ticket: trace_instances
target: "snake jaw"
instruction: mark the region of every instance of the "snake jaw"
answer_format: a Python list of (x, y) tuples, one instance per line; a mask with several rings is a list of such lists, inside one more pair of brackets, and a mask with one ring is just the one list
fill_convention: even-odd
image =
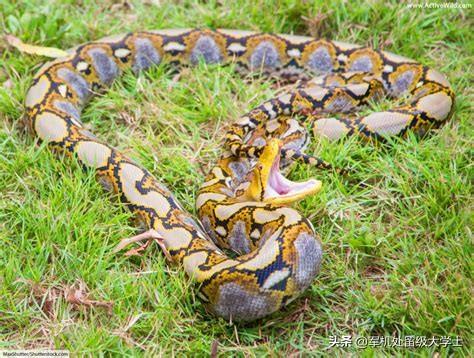
[(251, 196), (256, 200), (279, 205), (288, 204), (302, 199), (307, 196), (314, 194), (320, 191), (322, 184), (320, 180), (312, 179), (302, 182), (294, 182), (288, 179), (280, 172), (281, 142), (277, 139), (270, 139), (263, 151), (254, 170), (254, 175), (249, 188)]

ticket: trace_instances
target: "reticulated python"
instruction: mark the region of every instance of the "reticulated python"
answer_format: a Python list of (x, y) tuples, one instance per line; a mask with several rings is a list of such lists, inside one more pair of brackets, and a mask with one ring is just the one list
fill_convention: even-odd
[[(407, 130), (422, 133), (445, 122), (452, 113), (454, 96), (449, 84), (443, 75), (412, 60), (386, 52), (344, 43), (296, 36), (266, 34), (228, 30), (162, 30), (131, 33), (84, 44), (69, 51), (69, 56), (45, 64), (35, 77), (25, 99), (28, 116), (36, 135), (55, 149), (76, 157), (84, 167), (94, 168), (101, 183), (117, 194), (150, 230), (129, 241), (155, 237), (169, 258), (180, 265), (199, 283), (199, 295), (212, 312), (229, 320), (253, 320), (274, 312), (288, 303), (308, 287), (319, 270), (322, 253), (321, 245), (310, 222), (287, 204), (319, 190), (321, 185), (317, 179), (295, 184), (280, 173), (280, 163), (286, 165), (297, 159), (321, 167), (329, 166), (325, 162), (303, 153), (308, 137), (301, 120), (311, 124), (315, 134), (334, 139), (353, 134), (378, 139), (388, 135), (403, 135)], [(80, 110), (95, 92), (110, 85), (126, 68), (138, 72), (163, 62), (179, 66), (196, 64), (200, 61), (212, 64), (234, 63), (239, 71), (255, 71), (289, 79), (312, 79), (288, 93), (272, 99), (247, 113), (231, 127), (226, 136), (226, 151), (206, 179), (199, 192), (196, 205), (202, 224), (198, 224), (178, 203), (167, 188), (162, 185), (146, 170), (84, 129), (80, 119)], [(384, 94), (397, 99), (406, 95), (406, 104), (387, 111), (358, 117), (350, 112), (374, 98)], [(219, 248), (232, 250), (241, 256), (229, 257)], [(333, 113), (348, 113), (336, 118)]]

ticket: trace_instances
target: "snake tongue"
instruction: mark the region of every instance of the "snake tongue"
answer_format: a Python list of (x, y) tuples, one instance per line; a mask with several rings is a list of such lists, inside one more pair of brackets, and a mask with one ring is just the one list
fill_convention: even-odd
[(286, 178), (280, 171), (280, 152), (278, 149), (278, 153), (275, 157), (270, 169), (269, 169), (266, 183), (263, 185), (264, 189), (264, 193), (263, 200), (266, 202), (270, 202), (276, 204), (288, 204), (302, 199), (305, 197), (319, 192), (322, 186), (322, 182), (316, 179), (312, 179), (301, 182), (294, 182)]

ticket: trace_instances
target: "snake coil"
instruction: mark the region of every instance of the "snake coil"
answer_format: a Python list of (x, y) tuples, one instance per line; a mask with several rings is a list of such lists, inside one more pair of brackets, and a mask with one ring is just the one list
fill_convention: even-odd
[[(199, 284), (199, 295), (210, 311), (227, 319), (252, 320), (268, 315), (286, 305), (308, 287), (319, 270), (322, 256), (321, 244), (310, 222), (287, 204), (319, 190), (321, 183), (315, 179), (299, 183), (290, 182), (279, 171), (281, 167), (297, 159), (322, 168), (328, 164), (303, 152), (308, 139), (306, 131), (294, 117), (298, 115), (309, 122), (315, 134), (335, 139), (350, 135), (381, 139), (388, 135), (402, 135), (408, 131), (423, 134), (429, 129), (438, 127), (451, 117), (455, 95), (443, 75), (412, 60), (387, 52), (340, 42), (296, 36), (267, 34), (233, 30), (199, 30), (185, 29), (136, 32), (112, 37), (81, 45), (69, 51), (69, 56), (45, 64), (36, 75), (26, 97), (26, 110), (35, 134), (55, 150), (76, 157), (83, 166), (95, 170), (99, 181), (107, 188), (113, 190), (136, 216), (158, 236), (171, 259), (182, 266)], [(226, 151), (207, 177), (198, 194), (196, 206), (202, 223), (196, 222), (179, 204), (168, 189), (156, 180), (150, 173), (117, 150), (85, 130), (80, 118), (81, 109), (98, 90), (109, 86), (126, 69), (138, 72), (163, 62), (179, 67), (196, 64), (201, 61), (211, 64), (234, 64), (239, 72), (255, 71), (287, 79), (311, 79), (288, 93), (267, 101), (249, 112), (232, 125), (226, 136)], [(406, 104), (386, 111), (358, 117), (351, 112), (382, 94), (395, 98), (406, 97)], [(220, 249), (228, 249), (238, 253), (237, 257), (229, 257)]]

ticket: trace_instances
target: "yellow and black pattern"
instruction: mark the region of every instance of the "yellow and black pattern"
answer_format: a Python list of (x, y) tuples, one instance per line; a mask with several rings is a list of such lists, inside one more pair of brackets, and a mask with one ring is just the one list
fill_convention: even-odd
[[(431, 127), (438, 127), (452, 115), (454, 96), (449, 84), (443, 75), (412, 60), (389, 53), (344, 43), (296, 36), (274, 35), (232, 30), (196, 30), (187, 29), (138, 32), (104, 39), (79, 46), (69, 51), (69, 56), (45, 64), (35, 77), (26, 97), (27, 113), (36, 135), (54, 149), (75, 157), (86, 167), (95, 169), (99, 180), (107, 188), (119, 194), (122, 201), (150, 228), (155, 230), (172, 260), (183, 267), (199, 284), (199, 295), (212, 312), (229, 320), (253, 320), (274, 312), (295, 298), (308, 287), (319, 270), (322, 253), (321, 244), (310, 222), (287, 204), (320, 189), (320, 183), (314, 180), (303, 183), (292, 183), (280, 175), (279, 166), (298, 160), (323, 167), (328, 165), (317, 158), (304, 154), (303, 150), (308, 140), (306, 131), (295, 115), (310, 122), (315, 134), (334, 139), (349, 135), (380, 139), (388, 135), (403, 135), (408, 129), (422, 134)], [(227, 150), (208, 176), (199, 193), (196, 204), (202, 225), (197, 223), (179, 204), (170, 192), (147, 171), (85, 129), (80, 119), (81, 109), (94, 93), (108, 86), (127, 68), (137, 72), (162, 63), (180, 66), (193, 65), (201, 61), (212, 64), (234, 63), (239, 71), (255, 71), (285, 78), (309, 80), (294, 90), (264, 103), (240, 118), (230, 129), (226, 136)], [(358, 117), (349, 113), (372, 99), (384, 95), (408, 98), (406, 105), (391, 110)], [(240, 255), (233, 259), (220, 250), (229, 249)]]

